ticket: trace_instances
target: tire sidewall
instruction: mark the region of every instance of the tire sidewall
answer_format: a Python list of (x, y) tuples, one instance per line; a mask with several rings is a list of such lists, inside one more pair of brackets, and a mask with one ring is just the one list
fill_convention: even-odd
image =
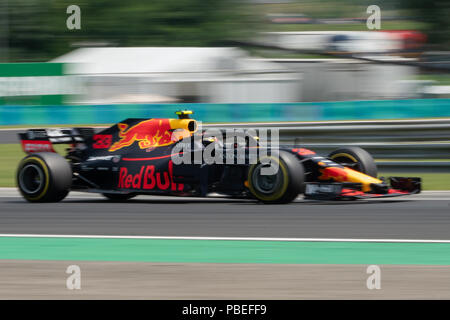
[[(72, 182), (72, 170), (69, 163), (60, 154), (45, 152), (27, 155), (19, 164), (16, 176), (16, 182), (20, 192), (27, 201), (34, 202), (54, 202), (62, 200), (69, 192)], [(21, 183), (21, 172), (30, 164), (37, 166), (43, 171), (44, 179), (42, 186), (37, 191), (30, 193), (23, 189)]]
[[(20, 164), (16, 174), (17, 184), (19, 190), (25, 199), (29, 201), (35, 201), (37, 202), (44, 198), (48, 191), (51, 179), (49, 170), (45, 162), (39, 157), (35, 155), (30, 155), (23, 159)], [(44, 180), (39, 188), (35, 192), (29, 193), (22, 187), (21, 175), (24, 174), (23, 171), (28, 165), (35, 165), (39, 167), (39, 169), (43, 172), (44, 176)]]
[[(304, 192), (304, 172), (302, 164), (298, 160), (295, 155), (280, 150), (278, 156), (267, 156), (263, 158), (256, 164), (251, 165), (249, 169), (247, 179), (250, 192), (255, 198), (265, 203), (285, 203), (290, 202), (298, 196), (299, 194)], [(278, 165), (278, 170), (281, 170), (281, 175), (283, 180), (279, 187), (271, 194), (264, 194), (258, 191), (256, 187), (254, 186), (252, 178), (255, 170), (262, 161), (267, 158), (271, 161), (276, 161)]]

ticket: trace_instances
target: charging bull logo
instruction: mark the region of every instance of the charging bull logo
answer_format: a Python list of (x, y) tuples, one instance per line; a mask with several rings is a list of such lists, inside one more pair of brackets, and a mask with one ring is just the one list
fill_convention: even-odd
[(322, 174), (319, 178), (321, 180), (329, 180), (331, 179), (337, 182), (344, 182), (348, 181), (348, 175), (345, 169), (344, 168), (336, 167), (329, 167), (319, 170)]
[(172, 143), (172, 133), (169, 119), (149, 119), (141, 122), (129, 128), (127, 124), (121, 123), (118, 124), (120, 140), (116, 142), (110, 147), (109, 151), (112, 152), (132, 145), (135, 141), (139, 141), (139, 148), (144, 149), (168, 145)]

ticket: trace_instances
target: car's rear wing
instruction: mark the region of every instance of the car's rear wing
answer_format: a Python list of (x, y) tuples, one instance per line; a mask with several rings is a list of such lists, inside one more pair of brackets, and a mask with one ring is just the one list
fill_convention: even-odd
[(94, 128), (79, 127), (81, 128), (60, 128), (38, 129), (30, 129), (23, 133), (18, 134), (21, 141), (22, 148), (25, 153), (46, 152), (55, 152), (53, 145), (56, 144), (72, 144), (83, 143), (94, 134)]

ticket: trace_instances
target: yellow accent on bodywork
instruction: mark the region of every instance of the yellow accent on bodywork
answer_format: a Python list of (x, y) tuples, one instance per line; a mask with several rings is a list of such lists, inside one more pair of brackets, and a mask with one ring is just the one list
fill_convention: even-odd
[[(197, 125), (196, 121), (191, 119), (169, 119), (171, 129), (177, 130), (172, 133), (173, 142), (177, 141), (181, 140), (185, 138), (189, 138), (192, 134), (196, 132), (198, 128)], [(195, 130), (193, 131), (189, 131), (188, 126), (189, 128), (189, 123), (191, 122), (194, 121), (195, 123)]]
[(346, 170), (347, 176), (347, 180), (348, 182), (361, 183), (363, 187), (362, 186), (362, 191), (367, 192), (371, 191), (370, 184), (374, 183), (376, 184), (383, 183), (383, 181), (355, 170), (345, 167), (344, 168), (345, 172)]
[[(196, 121), (192, 119), (169, 119), (171, 129), (184, 129), (188, 131), (189, 131), (188, 127), (190, 122), (195, 122), (196, 124)], [(197, 130), (197, 123), (195, 126), (195, 130), (191, 132), (196, 132)]]
[(176, 111), (175, 114), (180, 115), (193, 114), (193, 111), (191, 110), (182, 110), (180, 111)]
[[(346, 170), (347, 176), (347, 181), (350, 182), (359, 183), (363, 184), (362, 191), (367, 192), (371, 191), (370, 184), (373, 183), (377, 184), (379, 183), (383, 183), (383, 181), (360, 172), (349, 168), (348, 167), (344, 167), (345, 172)], [(347, 153), (337, 153), (330, 157), (331, 160), (341, 157), (346, 157), (353, 161), (353, 162), (357, 163), (358, 161), (355, 157)]]

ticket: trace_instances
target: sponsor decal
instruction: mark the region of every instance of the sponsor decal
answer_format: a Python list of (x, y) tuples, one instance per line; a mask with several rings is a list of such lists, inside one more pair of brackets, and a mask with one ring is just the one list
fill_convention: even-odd
[(111, 152), (116, 151), (125, 147), (131, 146), (134, 142), (138, 141), (138, 144), (141, 149), (146, 149), (168, 145), (174, 143), (172, 139), (172, 133), (169, 119), (151, 119), (140, 122), (129, 128), (127, 124), (121, 123), (118, 124), (120, 140), (114, 143), (109, 150)]
[(173, 182), (173, 162), (169, 160), (168, 166), (168, 170), (157, 171), (155, 165), (147, 165), (141, 166), (138, 173), (133, 174), (129, 172), (127, 167), (120, 167), (119, 172), (119, 179), (117, 188), (122, 189), (164, 190), (181, 191), (184, 189), (184, 184)]
[(94, 149), (106, 149), (110, 147), (112, 143), (112, 135), (108, 134), (95, 134), (93, 137), (94, 141), (93, 146)]
[(22, 147), (25, 153), (44, 152), (55, 152), (53, 148), (52, 144), (50, 141), (42, 140), (21, 140)]
[(120, 156), (116, 155), (111, 155), (107, 156), (96, 156), (90, 157), (86, 160), (87, 162), (94, 161), (111, 161), (115, 163), (119, 162), (120, 160)]

